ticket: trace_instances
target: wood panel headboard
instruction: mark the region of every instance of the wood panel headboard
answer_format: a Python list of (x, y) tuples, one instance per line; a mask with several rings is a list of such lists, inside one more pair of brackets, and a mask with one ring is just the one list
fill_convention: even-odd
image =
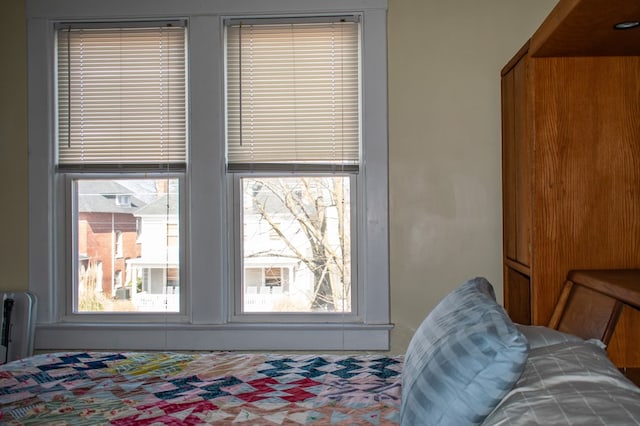
[(574, 270), (569, 272), (561, 294), (549, 323), (549, 327), (564, 332), (573, 334), (585, 339), (596, 338), (608, 345), (613, 334), (624, 305), (640, 310), (640, 270)]

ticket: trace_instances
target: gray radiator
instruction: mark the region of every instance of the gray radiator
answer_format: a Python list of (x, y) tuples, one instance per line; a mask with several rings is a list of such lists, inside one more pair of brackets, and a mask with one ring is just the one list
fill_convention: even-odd
[(7, 362), (19, 359), (32, 355), (33, 351), (35, 326), (36, 304), (36, 296), (28, 292), (0, 292), (0, 317), (2, 321), (0, 344), (0, 363), (3, 364)]

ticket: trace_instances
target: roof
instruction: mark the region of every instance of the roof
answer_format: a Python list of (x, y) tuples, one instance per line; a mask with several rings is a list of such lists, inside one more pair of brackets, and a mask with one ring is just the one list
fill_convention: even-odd
[(165, 215), (175, 216), (178, 212), (178, 194), (164, 194), (156, 200), (139, 209), (135, 213), (136, 216), (158, 216)]
[[(132, 214), (145, 205), (144, 201), (140, 200), (135, 192), (113, 180), (80, 180), (78, 183), (78, 212), (109, 213), (127, 213)], [(116, 203), (118, 195), (130, 197), (130, 203), (121, 205)]]

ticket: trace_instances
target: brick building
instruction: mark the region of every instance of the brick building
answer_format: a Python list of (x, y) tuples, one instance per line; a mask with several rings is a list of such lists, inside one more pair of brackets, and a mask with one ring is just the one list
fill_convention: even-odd
[(83, 180), (78, 182), (78, 204), (77, 241), (81, 275), (91, 268), (95, 271), (96, 281), (96, 291), (100, 292), (109, 297), (114, 296), (117, 288), (126, 285), (132, 278), (127, 276), (126, 261), (140, 256), (141, 248), (137, 240), (138, 234), (137, 220), (133, 213), (146, 204), (134, 195), (134, 191), (112, 180)]

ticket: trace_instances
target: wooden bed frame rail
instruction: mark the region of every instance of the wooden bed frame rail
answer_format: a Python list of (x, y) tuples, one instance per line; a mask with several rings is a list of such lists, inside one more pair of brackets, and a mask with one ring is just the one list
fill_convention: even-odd
[(573, 334), (585, 339), (596, 338), (608, 345), (613, 334), (624, 305), (640, 310), (640, 270), (629, 270), (573, 270), (568, 273), (566, 281), (548, 326), (559, 331)]

